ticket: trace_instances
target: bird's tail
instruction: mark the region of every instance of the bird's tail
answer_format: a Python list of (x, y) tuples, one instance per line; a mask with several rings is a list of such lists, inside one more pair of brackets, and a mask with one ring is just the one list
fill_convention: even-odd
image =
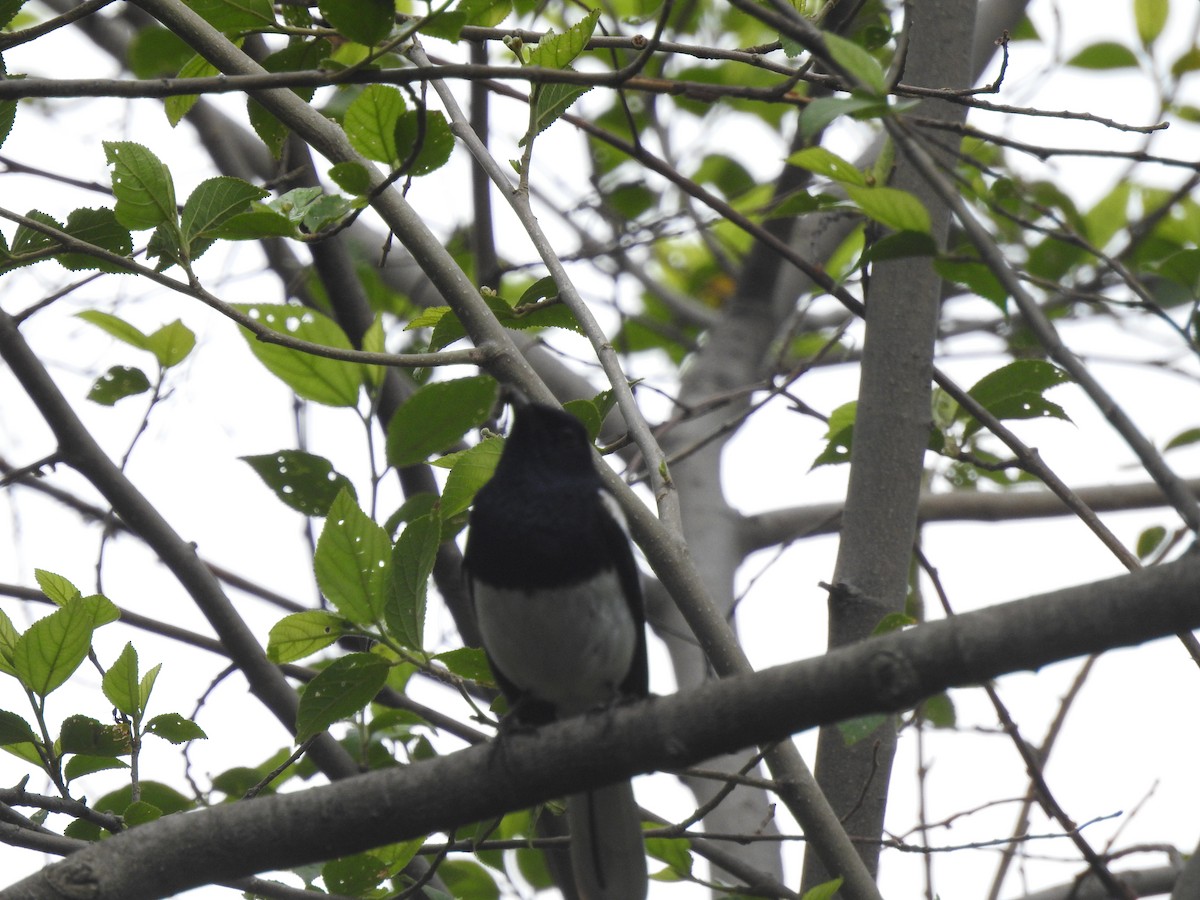
[(648, 887), (647, 865), (639, 811), (630, 782), (622, 782), (570, 797), (567, 806), (571, 835), (571, 858), (576, 886), (582, 900), (644, 900)]

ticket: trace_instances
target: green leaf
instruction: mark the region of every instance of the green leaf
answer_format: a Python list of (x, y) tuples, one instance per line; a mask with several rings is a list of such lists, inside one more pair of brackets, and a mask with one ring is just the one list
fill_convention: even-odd
[(301, 743), (325, 730), (334, 723), (363, 709), (384, 686), (390, 665), (379, 656), (366, 653), (355, 653), (335, 660), (309, 683), (300, 699), (296, 731), (296, 742)]
[(878, 61), (861, 45), (830, 32), (824, 32), (823, 38), (835, 63), (844, 70), (860, 85), (878, 98), (886, 93), (886, 82), (885, 75)]
[(320, 0), (318, 7), (323, 17), (342, 34), (361, 45), (372, 46), (386, 38), (390, 32), (394, 23), (396, 10), (394, 0)]
[(391, 543), (385, 530), (364, 514), (348, 491), (344, 490), (339, 493), (331, 506), (314, 555), (314, 569), (319, 587), (328, 600), (348, 619), (356, 624), (365, 626), (381, 622), (383, 618)]
[(933, 264), (936, 271), (945, 279), (964, 286), (973, 293), (995, 304), (1002, 312), (1007, 313), (1008, 292), (989, 267), (981, 262), (945, 259), (936, 259)]
[(427, 588), (441, 540), (441, 523), (437, 515), (428, 515), (410, 522), (399, 536), (392, 553), (390, 570), (387, 585), (387, 601), (384, 611), (385, 619), (392, 636), (409, 648), (420, 650), (423, 646)]
[(369, 853), (365, 853), (330, 861), (321, 866), (321, 874), (327, 889), (333, 893), (358, 897), (364, 896), (389, 876), (389, 867), (378, 857)]
[[(332, 406), (353, 407), (357, 405), (361, 383), (360, 367), (356, 364), (334, 360), (262, 341), (248, 331), (243, 331), (252, 352), (270, 371), (282, 380), (298, 395), (306, 399)], [(235, 304), (235, 307), (274, 331), (305, 341), (339, 349), (351, 349), (350, 342), (338, 325), (321, 313), (298, 306), (258, 304)]]
[(1107, 70), (1138, 67), (1137, 55), (1126, 45), (1111, 41), (1100, 41), (1092, 44), (1084, 48), (1067, 61), (1067, 65), (1086, 69)]
[(146, 723), (145, 732), (166, 739), (169, 743), (177, 745), (191, 741), (207, 739), (207, 735), (197, 723), (176, 713), (166, 713), (154, 717)]
[[(129, 232), (117, 219), (113, 209), (103, 208), (77, 208), (70, 213), (63, 230), (76, 238), (120, 256), (129, 256), (132, 251), (132, 239)], [(121, 273), (129, 271), (126, 267), (105, 261), (84, 253), (62, 253), (56, 256), (56, 261), (69, 271), (98, 270), (113, 273)]]
[(557, 69), (564, 69), (583, 52), (595, 29), (601, 12), (597, 9), (589, 12), (583, 19), (560, 34), (549, 31), (540, 39), (537, 45), (529, 50), (527, 65), (536, 66)]
[[(969, 393), (994, 416), (1000, 419), (1022, 419), (1048, 417), (1071, 421), (1063, 409), (1043, 396), (1045, 391), (1071, 380), (1066, 372), (1043, 360), (1026, 359), (1014, 361), (986, 375), (971, 388)], [(968, 423), (965, 433), (968, 438), (983, 426), (972, 418)]]
[(16, 676), (12, 664), (13, 654), (18, 637), (18, 633), (6, 613), (0, 608), (0, 672), (9, 675)]
[(556, 83), (548, 83), (537, 86), (534, 92), (534, 104), (529, 131), (519, 140), (519, 146), (523, 146), (551, 125), (566, 112), (579, 97), (591, 90), (591, 86)]
[(121, 224), (132, 230), (150, 229), (167, 222), (175, 222), (177, 213), (173, 182), (169, 170), (148, 148), (134, 142), (104, 142), (107, 163), (114, 166), (112, 177), (112, 188), (117, 201), (114, 215)]
[[(48, 256), (48, 251), (57, 246), (57, 240), (34, 228), (21, 223), (14, 234), (11, 255), (15, 257), (31, 257), (26, 262), (35, 262)], [(39, 223), (62, 231), (64, 226), (53, 217), (37, 210), (30, 210), (25, 217)], [(17, 264), (25, 264), (19, 259)]]
[(865, 118), (882, 116), (890, 112), (886, 102), (878, 98), (853, 96), (849, 97), (820, 97), (813, 100), (804, 108), (800, 120), (801, 135), (810, 142), (835, 119), (843, 115), (848, 115), (855, 118)]
[(453, 897), (468, 897), (472, 900), (500, 900), (500, 888), (496, 881), (482, 865), (471, 860), (445, 860), (438, 868), (439, 876), (449, 889)]
[(289, 615), (275, 624), (269, 632), (266, 656), (273, 662), (281, 664), (298, 660), (317, 652), (334, 643), (346, 632), (346, 623), (342, 617), (323, 610), (312, 610)]
[(131, 828), (154, 821), (162, 817), (163, 811), (154, 805), (142, 800), (138, 800), (126, 807), (122, 814), (122, 819), (126, 826)]
[[(398, 156), (405, 161), (416, 149), (416, 156), (405, 170), (408, 175), (419, 176), (428, 174), (442, 167), (449, 159), (454, 146), (454, 138), (443, 113), (436, 111), (428, 111), (423, 114), (418, 110), (401, 115), (395, 126), (393, 142)], [(421, 144), (417, 150), (418, 136)]]
[(8, 27), (13, 21), (24, 5), (29, 0), (0, 0), (0, 28)]
[(918, 231), (906, 230), (897, 232), (890, 232), (866, 245), (860, 258), (860, 264), (873, 263), (894, 259), (918, 257), (934, 257), (937, 253), (937, 245), (930, 234)]
[(252, 211), (233, 216), (214, 230), (213, 237), (228, 240), (257, 240), (273, 237), (295, 237), (299, 233), (296, 224), (286, 216), (267, 207), (256, 204)]
[(15, 713), (5, 710), (0, 710), (0, 746), (29, 742), (36, 744), (38, 740), (31, 727), (22, 717)]
[(184, 360), (194, 348), (196, 341), (194, 333), (178, 319), (145, 336), (145, 348), (154, 354), (160, 366), (164, 369), (171, 368)]
[(217, 176), (201, 182), (189, 196), (184, 205), (181, 218), (181, 230), (190, 250), (190, 258), (195, 259), (203, 252), (195, 249), (198, 241), (211, 241), (218, 227), (236, 215), (250, 211), (250, 203), (268, 197), (267, 191), (240, 179), (226, 176)]
[(484, 684), (494, 684), (494, 679), (485, 653), (481, 648), (465, 647), (437, 654), (433, 657), (442, 663), (451, 672), (457, 676)]
[(908, 192), (890, 187), (860, 187), (847, 184), (845, 190), (850, 199), (870, 218), (898, 232), (911, 231), (928, 234), (931, 229), (929, 213), (918, 198)]
[(804, 893), (802, 900), (834, 900), (843, 883), (843, 877), (838, 877), (834, 879), (815, 886)]
[(42, 593), (60, 607), (65, 605), (69, 602), (82, 596), (78, 588), (66, 578), (42, 569), (35, 569), (35, 579)]
[(125, 343), (143, 350), (147, 349), (147, 336), (133, 325), (114, 315), (97, 310), (85, 310), (75, 314), (81, 319), (100, 328), (112, 336)]
[[(199, 95), (177, 95), (164, 98), (164, 110), (170, 125), (174, 128), (192, 108), (199, 99)], [(177, 78), (194, 78), (211, 77), (219, 74), (218, 69), (202, 56), (197, 54), (192, 56), (179, 68)]]
[(118, 769), (129, 769), (129, 764), (115, 757), (92, 756), (85, 754), (73, 754), (64, 767), (64, 774), (68, 782), (95, 772)]
[(851, 746), (872, 735), (890, 720), (890, 716), (881, 714), (872, 714), (839, 722), (837, 726), (846, 746)]
[(458, 454), (447, 478), (441, 500), (441, 516), (448, 519), (466, 510), (471, 504), (477, 491), (491, 478), (504, 445), (503, 439), (496, 436), (488, 436), (472, 447)]
[(803, 168), (815, 174), (824, 176), (836, 182), (866, 187), (866, 178), (862, 172), (850, 162), (821, 146), (811, 146), (798, 151), (790, 155), (787, 160), (789, 164)]
[(382, 85), (368, 85), (346, 110), (343, 126), (353, 147), (365, 157), (395, 167), (403, 160), (397, 151), (395, 133), (398, 122), (406, 110), (406, 104), (399, 89)]
[(1144, 561), (1154, 554), (1160, 548), (1167, 537), (1166, 527), (1161, 526), (1152, 526), (1142, 531), (1137, 539), (1136, 550), (1138, 558)]
[(58, 745), (62, 753), (82, 754), (90, 756), (111, 757), (129, 754), (132, 749), (130, 735), (127, 729), (118, 725), (102, 723), (95, 719), (82, 715), (72, 715), (65, 719), (61, 727)]
[(93, 630), (118, 618), (119, 614), (115, 606), (103, 596), (94, 595), (73, 599), (51, 614), (36, 622), (18, 638), (13, 653), (12, 666), (23, 685), (38, 696), (46, 696), (62, 685), (78, 667), (90, 649)]
[(339, 187), (351, 194), (361, 196), (368, 194), (371, 189), (371, 179), (368, 170), (361, 164), (354, 162), (344, 162), (333, 165), (329, 170), (329, 176)]
[(323, 457), (297, 450), (282, 450), (271, 454), (244, 456), (240, 458), (249, 464), (281, 501), (290, 507), (308, 516), (325, 516), (334, 500), (342, 489), (348, 490), (351, 497), (356, 496), (353, 486), (347, 477), (335, 471), (331, 463)]
[(1147, 47), (1153, 44), (1162, 32), (1167, 20), (1169, 12), (1169, 0), (1134, 0), (1134, 14), (1137, 31), (1142, 44)]
[(917, 620), (903, 612), (893, 612), (884, 616), (872, 631), (872, 636), (882, 635), (908, 627), (917, 624)]
[(491, 412), (496, 399), (496, 382), (488, 376), (474, 376), (465, 378), (427, 384), (415, 391), (396, 411), (388, 425), (386, 452), (388, 462), (395, 467), (414, 465), (445, 449), (459, 439), (469, 430), (482, 424)]
[(918, 708), (921, 717), (927, 722), (937, 728), (953, 728), (957, 721), (956, 710), (952, 700), (948, 694), (944, 692), (928, 697), (921, 701)]
[(1172, 437), (1166, 444), (1163, 449), (1168, 450), (1197, 443), (1200, 443), (1200, 428), (1189, 428)]
[(126, 62), (130, 70), (140, 79), (174, 76), (186, 62), (194, 56), (194, 51), (182, 39), (166, 28), (152, 26), (140, 28), (133, 36), (126, 50)]
[(248, 30), (273, 27), (277, 24), (269, 0), (187, 0), (187, 4), (215, 28), (228, 35)]
[(102, 679), (102, 689), (107, 699), (122, 713), (135, 719), (139, 719), (143, 710), (141, 702), (137, 652), (131, 643), (127, 643), (121, 654), (113, 664), (105, 673)]
[(836, 408), (829, 416), (825, 438), (827, 442), (826, 447), (813, 462), (811, 468), (849, 462), (853, 436), (853, 431), (857, 405), (856, 401), (851, 401)]
[[(284, 72), (320, 69), (331, 53), (331, 46), (328, 40), (320, 38), (309, 40), (293, 40), (281, 49), (271, 54), (261, 61), (261, 65), (269, 72)], [(255, 99), (249, 98), (247, 102), (247, 110), (252, 126), (274, 157), (279, 158), (289, 129)], [(312, 99), (316, 89), (309, 87), (295, 87), (291, 91), (306, 102)]]

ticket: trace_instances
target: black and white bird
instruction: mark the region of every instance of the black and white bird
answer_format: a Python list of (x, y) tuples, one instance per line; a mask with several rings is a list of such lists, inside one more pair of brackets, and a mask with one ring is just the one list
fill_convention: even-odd
[[(535, 403), (516, 406), (515, 420), (492, 479), (476, 495), (464, 557), (481, 637), (494, 673), (518, 722), (534, 726), (648, 694), (644, 614), (637, 567), (623, 516), (595, 468), (590, 442), (580, 421), (564, 411)], [(577, 891), (583, 900), (643, 900), (647, 890), (647, 868), (639, 813), (629, 781), (569, 797), (567, 807), (571, 836), (571, 860)]]

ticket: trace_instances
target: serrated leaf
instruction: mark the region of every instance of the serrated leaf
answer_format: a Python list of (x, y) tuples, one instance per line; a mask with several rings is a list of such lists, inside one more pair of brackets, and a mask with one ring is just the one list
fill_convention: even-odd
[(352, 483), (343, 475), (335, 471), (331, 463), (323, 457), (297, 450), (282, 450), (271, 454), (244, 456), (240, 458), (249, 464), (281, 501), (290, 507), (308, 516), (325, 516), (341, 490), (347, 489), (352, 497), (356, 496)]
[(0, 746), (27, 742), (35, 743), (39, 740), (28, 723), (18, 714), (5, 710), (0, 710)]
[(320, 0), (318, 7), (323, 17), (342, 34), (361, 45), (372, 46), (387, 37), (393, 26), (396, 12), (394, 0)]
[(1085, 47), (1067, 61), (1067, 65), (1085, 69), (1104, 70), (1127, 68), (1137, 68), (1139, 64), (1136, 54), (1124, 44), (1112, 41), (1100, 41)]
[(122, 814), (122, 820), (127, 827), (131, 828), (154, 821), (162, 817), (163, 811), (157, 807), (143, 800), (138, 800), (126, 807)]
[(23, 685), (38, 696), (46, 696), (62, 685), (80, 665), (90, 648), (94, 629), (117, 619), (120, 615), (111, 602), (99, 595), (73, 599), (54, 612), (36, 622), (18, 638), (13, 653), (12, 666)]
[(452, 673), (466, 679), (486, 684), (493, 684), (493, 679), (486, 654), (481, 648), (462, 647), (454, 650), (436, 654), (434, 658), (442, 663)]
[(381, 85), (368, 85), (347, 109), (343, 121), (343, 127), (353, 147), (365, 157), (395, 167), (402, 161), (397, 151), (395, 135), (397, 124), (407, 108), (402, 94), (397, 88)]
[(41, 569), (35, 569), (35, 579), (42, 593), (60, 607), (73, 600), (82, 596), (81, 591), (69, 580), (63, 576)]
[[(251, 203), (267, 197), (269, 192), (241, 179), (227, 176), (217, 176), (201, 182), (189, 196), (184, 205), (181, 217), (181, 229), (184, 238), (191, 248), (199, 240), (211, 240), (219, 226), (234, 216), (249, 211)], [(195, 259), (199, 254), (193, 248), (190, 258)]]
[(600, 14), (598, 9), (589, 12), (581, 21), (570, 27), (563, 34), (557, 34), (549, 30), (528, 53), (528, 65), (557, 69), (564, 69), (582, 53), (595, 30)]
[[(114, 210), (102, 207), (98, 208), (77, 208), (70, 213), (63, 230), (74, 237), (120, 256), (129, 256), (132, 251), (132, 239), (128, 229), (117, 220)], [(125, 267), (96, 258), (85, 253), (61, 253), (55, 257), (57, 262), (69, 271), (98, 270), (113, 273), (121, 273), (129, 271)]]
[(330, 178), (341, 188), (351, 194), (359, 196), (366, 195), (371, 189), (371, 181), (370, 174), (364, 166), (355, 162), (342, 162), (332, 166), (329, 171)]
[(850, 162), (821, 146), (811, 146), (793, 153), (786, 159), (789, 164), (803, 168), (815, 174), (824, 176), (836, 182), (866, 187), (867, 181), (863, 173)]
[(534, 92), (534, 104), (529, 131), (519, 140), (519, 145), (523, 146), (551, 125), (566, 112), (579, 97), (591, 90), (591, 86), (556, 83), (547, 83), (538, 86)]
[(862, 46), (852, 41), (830, 32), (824, 32), (823, 37), (833, 60), (843, 69), (862, 87), (878, 97), (886, 94), (886, 81), (884, 72), (878, 61)]
[(483, 423), (493, 408), (496, 396), (496, 382), (488, 376), (474, 376), (465, 378), (427, 384), (415, 391), (397, 410), (388, 425), (386, 452), (388, 462), (395, 467), (414, 465), (445, 449), (459, 439), (469, 430)]
[(267, 650), (267, 656), (271, 661), (279, 664), (296, 661), (319, 651), (337, 641), (345, 632), (345, 621), (342, 617), (323, 610), (312, 610), (289, 615), (275, 624), (269, 632)]
[(504, 445), (504, 440), (496, 436), (488, 436), (474, 446), (457, 455), (446, 481), (441, 500), (441, 516), (448, 519), (466, 510), (471, 504), (477, 491), (491, 478)]
[(241, 31), (271, 27), (277, 25), (269, 0), (188, 0), (187, 5), (219, 31), (228, 34), (233, 34)]
[(348, 619), (356, 624), (366, 626), (381, 622), (383, 618), (391, 543), (385, 530), (364, 514), (349, 492), (343, 489), (332, 503), (314, 555), (314, 568), (318, 584), (326, 598)]
[(72, 715), (65, 719), (61, 727), (58, 744), (62, 753), (82, 754), (90, 756), (111, 757), (129, 754), (132, 749), (131, 738), (127, 729), (118, 725), (102, 723), (95, 719), (82, 715)]
[(260, 206), (251, 211), (233, 216), (215, 229), (212, 236), (219, 239), (232, 240), (257, 240), (273, 237), (295, 237), (299, 233), (296, 224), (286, 216), (268, 208)]
[(884, 187), (860, 187), (847, 184), (844, 188), (849, 198), (870, 218), (897, 232), (912, 231), (929, 235), (931, 228), (930, 216), (922, 203), (911, 193), (894, 188)]
[[(1050, 417), (1071, 421), (1063, 409), (1043, 396), (1045, 391), (1071, 380), (1065, 372), (1047, 361), (1030, 359), (1014, 361), (983, 377), (968, 392), (994, 416), (1000, 419), (1024, 419), (1042, 417)], [(983, 426), (972, 418), (968, 423), (965, 433), (969, 437)]]
[(468, 897), (474, 900), (500, 900), (500, 888), (496, 881), (481, 864), (470, 860), (448, 860), (439, 867), (439, 876), (455, 897)]
[(154, 354), (160, 366), (165, 369), (170, 368), (180, 363), (190, 354), (196, 343), (195, 334), (178, 319), (146, 336), (145, 348)]
[[(261, 341), (250, 332), (243, 331), (252, 352), (270, 371), (282, 380), (297, 394), (306, 399), (332, 406), (353, 407), (358, 403), (361, 383), (360, 367), (356, 364), (326, 358)], [(291, 305), (241, 304), (234, 306), (274, 331), (305, 341), (339, 349), (351, 349), (350, 342), (340, 327), (329, 318), (313, 310)]]
[(154, 717), (147, 721), (145, 731), (149, 734), (153, 734), (176, 745), (191, 741), (207, 739), (207, 735), (197, 723), (177, 713), (166, 713)]
[[(199, 95), (176, 95), (164, 98), (164, 111), (171, 126), (175, 127), (194, 106), (199, 99)], [(219, 70), (202, 56), (197, 54), (191, 56), (180, 68), (177, 74), (178, 79), (211, 77), (219, 74)]]
[[(25, 262), (34, 262), (47, 257), (50, 250), (57, 246), (57, 240), (34, 228), (21, 223), (15, 231), (10, 253), (14, 257), (31, 257)], [(64, 226), (53, 217), (38, 210), (29, 210), (25, 216), (29, 219), (62, 231)]]
[(177, 213), (173, 181), (167, 167), (147, 148), (134, 142), (115, 142), (107, 141), (103, 144), (108, 164), (115, 166), (112, 175), (112, 188), (117, 201), (115, 211), (116, 219), (130, 230), (147, 230), (167, 222), (175, 223)]
[(420, 650), (423, 646), (426, 599), (428, 584), (441, 540), (441, 523), (438, 517), (429, 515), (410, 522), (398, 538), (392, 553), (390, 570), (387, 585), (387, 601), (384, 611), (385, 620), (392, 636), (409, 648)]
[(365, 707), (383, 687), (389, 670), (389, 664), (380, 657), (367, 653), (356, 653), (337, 659), (315, 677), (307, 686), (300, 699), (296, 731), (296, 742), (302, 743), (342, 719), (352, 715)]
[(0, 673), (16, 676), (12, 664), (12, 657), (18, 637), (18, 633), (6, 613), (0, 608)]
[(182, 39), (166, 28), (155, 26), (141, 27), (132, 37), (126, 49), (126, 62), (131, 72), (140, 79), (174, 76), (187, 61), (194, 55), (194, 51)]
[(139, 718), (142, 713), (137, 652), (131, 643), (127, 643), (121, 654), (113, 664), (105, 673), (102, 679), (102, 689), (107, 699), (120, 711), (129, 717)]
[[(449, 159), (454, 146), (454, 137), (443, 113), (436, 111), (426, 111), (423, 116), (419, 111), (410, 111), (400, 116), (395, 126), (393, 143), (400, 160), (408, 160), (416, 148), (415, 157), (405, 170), (406, 174), (417, 176), (428, 174), (442, 167)], [(421, 144), (417, 150), (418, 138)]]
[(935, 269), (943, 278), (961, 285), (977, 295), (993, 303), (1003, 312), (1007, 314), (1007, 301), (1009, 294), (1007, 290), (991, 270), (981, 262), (945, 259), (936, 259), (933, 264)]
[(118, 769), (129, 769), (129, 764), (116, 757), (93, 756), (85, 754), (73, 754), (64, 766), (64, 774), (68, 782), (95, 772)]

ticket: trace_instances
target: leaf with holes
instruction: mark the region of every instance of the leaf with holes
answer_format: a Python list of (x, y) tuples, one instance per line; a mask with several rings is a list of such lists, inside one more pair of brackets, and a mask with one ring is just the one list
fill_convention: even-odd
[(297, 717), (296, 742), (302, 743), (342, 719), (349, 717), (365, 707), (384, 686), (390, 666), (383, 658), (367, 653), (354, 653), (336, 660), (323, 670), (309, 683), (300, 699)]
[(290, 507), (308, 516), (325, 516), (334, 500), (342, 489), (348, 490), (351, 497), (356, 496), (352, 483), (343, 475), (335, 471), (331, 463), (323, 457), (298, 450), (282, 450), (275, 453), (240, 457), (249, 464), (281, 501)]
[(314, 555), (314, 568), (318, 584), (326, 598), (347, 618), (357, 624), (366, 626), (382, 622), (389, 562), (392, 546), (386, 531), (363, 512), (348, 490), (341, 490), (331, 506)]
[(113, 166), (112, 187), (117, 201), (115, 211), (116, 218), (125, 227), (132, 230), (147, 230), (168, 222), (175, 222), (177, 214), (174, 186), (170, 171), (148, 148), (133, 142), (103, 142), (108, 164)]
[(341, 616), (322, 610), (312, 610), (288, 615), (274, 625), (268, 634), (267, 655), (272, 662), (280, 664), (302, 659), (336, 642), (346, 631), (346, 621)]
[[(1044, 397), (1045, 392), (1070, 380), (1069, 374), (1048, 362), (1030, 359), (1015, 361), (986, 375), (970, 389), (969, 394), (998, 419), (1024, 419), (1046, 417), (1055, 418), (1070, 422), (1070, 418), (1062, 408)], [(968, 419), (965, 436), (970, 436), (982, 428), (981, 423), (963, 412), (963, 417)]]

